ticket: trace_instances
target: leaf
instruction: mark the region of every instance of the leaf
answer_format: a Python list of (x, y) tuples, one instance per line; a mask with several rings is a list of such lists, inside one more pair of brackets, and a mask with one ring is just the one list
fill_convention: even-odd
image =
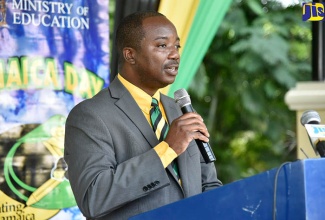
[(296, 80), (284, 66), (278, 66), (273, 73), (274, 78), (281, 84), (285, 86), (287, 88), (291, 88), (296, 84)]
[(262, 111), (263, 107), (263, 99), (261, 95), (261, 94), (256, 91), (251, 90), (247, 89), (248, 90), (244, 90), (241, 95), (242, 103), (245, 109), (254, 114), (258, 114)]
[(247, 0), (247, 3), (249, 7), (255, 14), (260, 15), (264, 13), (263, 9), (261, 5), (261, 4), (254, 0)]

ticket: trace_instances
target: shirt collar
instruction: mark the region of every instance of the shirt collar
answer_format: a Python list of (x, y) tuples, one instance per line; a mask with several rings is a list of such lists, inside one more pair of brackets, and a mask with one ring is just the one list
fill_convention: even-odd
[(159, 90), (152, 96), (154, 97), (152, 97), (141, 89), (131, 83), (124, 78), (119, 74), (118, 73), (117, 77), (130, 93), (135, 100), (138, 105), (142, 111), (149, 114), (149, 113), (151, 106), (152, 98), (156, 98), (160, 103), (160, 94)]

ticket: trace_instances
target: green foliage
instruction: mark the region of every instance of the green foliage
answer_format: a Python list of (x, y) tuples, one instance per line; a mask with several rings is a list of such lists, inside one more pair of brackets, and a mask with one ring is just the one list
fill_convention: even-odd
[(296, 159), (295, 120), (295, 112), (289, 110), (283, 99), (290, 88), (294, 87), (297, 81), (311, 80), (311, 30), (310, 23), (302, 21), (302, 10), (300, 5), (284, 8), (279, 4), (273, 1), (266, 1), (248, 0), (246, 1), (234, 1), (219, 29), (189, 90), (193, 104), (198, 112), (204, 117), (211, 136), (210, 143), (217, 157), (216, 163), (220, 179), (226, 183), (256, 174), (278, 166), (285, 161), (292, 161)]

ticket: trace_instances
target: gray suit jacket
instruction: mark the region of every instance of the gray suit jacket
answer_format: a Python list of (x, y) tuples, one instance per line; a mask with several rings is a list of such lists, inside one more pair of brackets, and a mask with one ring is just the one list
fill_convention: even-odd
[[(126, 219), (132, 216), (200, 193), (206, 190), (218, 187), (222, 184), (217, 178), (216, 170), (214, 164), (205, 164), (196, 144), (193, 140), (186, 151), (177, 158), (182, 183), (180, 187), (170, 165), (165, 170), (160, 159), (153, 148), (157, 145), (158, 141), (151, 127), (131, 95), (117, 78), (106, 88), (92, 98), (84, 101), (75, 106), (70, 113), (66, 121), (64, 158), (68, 165), (68, 175), (78, 206), (83, 214), (88, 218), (109, 219)], [(161, 98), (169, 123), (182, 114), (178, 105), (169, 97), (162, 95)]]

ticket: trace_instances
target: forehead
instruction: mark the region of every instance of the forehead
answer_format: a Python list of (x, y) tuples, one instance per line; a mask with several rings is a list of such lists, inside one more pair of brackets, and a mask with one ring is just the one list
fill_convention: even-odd
[(179, 40), (179, 39), (176, 28), (175, 27), (168, 19), (163, 16), (158, 16), (154, 17), (149, 17), (144, 19), (142, 25), (143, 25), (143, 29), (145, 33), (146, 38), (157, 37), (162, 37), (175, 38), (175, 40)]

